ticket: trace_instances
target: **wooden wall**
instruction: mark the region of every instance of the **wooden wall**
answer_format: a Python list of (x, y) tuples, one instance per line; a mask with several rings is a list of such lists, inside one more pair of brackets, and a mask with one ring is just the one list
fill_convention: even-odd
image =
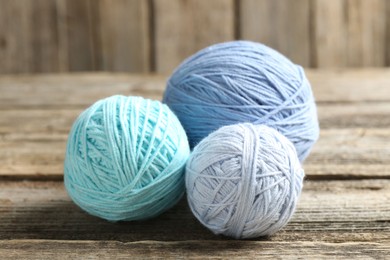
[(237, 39), (246, 39), (262, 42), (282, 52), (294, 61), (307, 67), (349, 67), (390, 66), (390, 0), (384, 0), (0, 0), (0, 73), (31, 73), (104, 70), (109, 71), (138, 72), (157, 72), (168, 73), (186, 57), (198, 50), (213, 43)]

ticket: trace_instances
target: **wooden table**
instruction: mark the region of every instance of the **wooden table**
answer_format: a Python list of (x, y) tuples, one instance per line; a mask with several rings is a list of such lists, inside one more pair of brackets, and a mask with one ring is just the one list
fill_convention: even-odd
[(312, 153), (305, 163), (306, 179), (303, 193), (294, 217), (285, 228), (272, 237), (253, 240), (237, 241), (214, 235), (200, 225), (190, 213), (185, 200), (171, 210), (156, 219), (144, 222), (110, 223), (88, 215), (72, 203), (66, 193), (62, 182), (65, 142), (72, 122), (81, 111), (98, 99), (114, 94), (139, 95), (161, 100), (166, 77), (155, 75), (134, 75), (101, 73), (29, 76), (0, 76), (0, 258), (52, 259), (59, 258), (104, 258), (111, 259), (123, 257), (135, 258), (156, 257), (168, 258), (209, 257), (229, 258), (234, 257), (252, 258), (256, 257), (289, 259), (304, 258), (311, 259), (339, 257), (358, 259), (390, 259), (390, 69), (372, 70), (307, 71), (318, 103), (318, 110), (321, 127), (321, 136)]

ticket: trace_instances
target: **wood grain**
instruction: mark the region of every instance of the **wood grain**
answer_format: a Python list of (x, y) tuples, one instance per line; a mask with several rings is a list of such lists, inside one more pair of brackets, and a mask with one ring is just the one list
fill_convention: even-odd
[[(390, 174), (388, 170), (389, 164), (390, 152), (386, 144), (390, 141), (390, 134), (387, 130), (390, 108), (388, 104), (367, 103), (358, 105), (348, 104), (325, 104), (318, 107), (319, 117), (322, 129), (320, 139), (305, 164), (306, 173), (311, 178), (317, 179), (322, 178), (340, 179), (355, 178), (390, 178)], [(30, 110), (27, 114), (25, 110), (6, 110), (1, 113), (0, 122), (1, 157), (0, 176), (18, 176), (22, 178), (39, 178), (48, 177), (62, 179), (62, 165), (66, 139), (72, 123), (82, 109), (47, 109)], [(367, 124), (377, 128), (366, 128)], [(339, 147), (335, 151), (334, 147)]]
[(212, 1), (202, 0), (79, 0), (0, 0), (0, 74), (84, 71), (156, 72), (169, 73), (184, 59), (200, 49), (212, 44), (240, 38), (262, 42), (278, 50), (296, 62), (306, 67), (328, 68), (333, 67), (381, 67), (390, 65), (390, 52), (388, 47), (390, 42), (390, 3), (386, 0), (217, 0)]
[(155, 55), (156, 71), (162, 73), (170, 73), (185, 58), (191, 55), (195, 52), (214, 43), (231, 40), (234, 39), (234, 0), (215, 0), (211, 1), (205, 0), (153, 0), (154, 14)]
[(331, 258), (340, 259), (348, 258), (361, 259), (386, 259), (390, 248), (389, 244), (368, 242), (362, 243), (356, 242), (334, 243), (310, 242), (280, 242), (258, 241), (185, 241), (172, 242), (152, 241), (129, 242), (125, 243), (116, 241), (79, 241), (75, 240), (71, 241), (53, 240), (6, 240), (0, 242), (0, 257), (6, 257), (22, 259), (40, 259), (44, 258), (57, 259), (61, 259), (65, 256), (72, 259), (119, 259), (131, 257), (132, 259), (159, 258), (180, 259), (184, 258), (197, 259), (252, 259), (256, 258), (267, 259), (274, 259), (280, 257), (284, 259), (297, 259), (297, 257), (304, 259), (327, 259)]
[[(386, 1), (386, 11), (387, 17), (386, 15), (387, 20), (386, 29), (386, 41), (387, 47), (390, 42), (390, 17), (389, 19), (390, 13), (390, 2), (388, 1)], [(386, 52), (385, 54), (387, 58), (386, 62), (386, 66), (390, 66), (390, 48), (385, 48)]]
[(313, 2), (313, 44), (315, 48), (313, 54), (314, 66), (323, 68), (326, 67), (363, 67), (384, 66), (386, 62), (385, 56), (387, 43), (386, 34), (386, 18), (388, 15), (386, 12), (386, 0), (317, 0)]
[(369, 102), (365, 103), (345, 103), (341, 104), (339, 103), (319, 104), (317, 105), (320, 124), (321, 129), (340, 128), (365, 128), (368, 126), (372, 128), (380, 128), (387, 129), (390, 124), (390, 119), (388, 115), (390, 114), (390, 104), (387, 102)]
[(390, 179), (390, 167), (389, 163), (390, 155), (390, 150), (386, 145), (390, 140), (387, 140), (390, 136), (388, 129), (379, 129), (354, 128), (350, 129), (330, 129), (322, 130), (319, 139), (308, 158), (305, 162), (304, 167), (309, 179), (338, 179), (383, 178)]
[(52, 25), (57, 24), (57, 13), (55, 1), (49, 0), (39, 0), (31, 2), (31, 5), (25, 5), (30, 7), (31, 20), (27, 21), (29, 25), (28, 32), (21, 32), (24, 33), (28, 33), (30, 37), (26, 44), (29, 44), (30, 53), (29, 58), (30, 68), (30, 72), (55, 72), (59, 71), (59, 59), (58, 32), (57, 27)]
[(0, 91), (2, 94), (0, 97), (0, 109), (19, 108), (67, 108), (85, 108), (99, 99), (118, 94), (129, 95), (143, 95), (151, 98), (160, 99), (165, 85), (165, 76), (154, 76), (126, 74), (94, 73), (79, 74), (67, 74), (53, 75), (47, 74), (39, 76), (22, 76), (18, 77), (12, 76), (0, 76)]
[(387, 67), (383, 69), (349, 69), (339, 70), (335, 69), (323, 70), (306, 70), (309, 79), (313, 89), (316, 99), (318, 103), (339, 102), (339, 103), (362, 102), (385, 102), (390, 100), (390, 92), (387, 90), (390, 83), (390, 71)]
[[(59, 108), (41, 109), (29, 109), (27, 114), (25, 109), (6, 109), (1, 111), (0, 122), (0, 140), (5, 141), (12, 141), (23, 140), (27, 141), (40, 140), (63, 140), (64, 136), (68, 133), (73, 122), (76, 118), (83, 110), (83, 108)], [(346, 129), (354, 129), (359, 132), (368, 127), (371, 129), (387, 129), (390, 124), (390, 104), (386, 103), (365, 103), (353, 104), (349, 103), (343, 104), (332, 103), (328, 104), (320, 104), (317, 106), (320, 124), (322, 130), (335, 129), (342, 129), (342, 131), (349, 131)]]
[[(31, 76), (20, 76), (4, 75), (0, 76), (0, 109), (33, 108), (85, 108), (97, 100), (114, 94), (141, 95), (160, 100), (165, 87), (166, 76), (160, 75), (140, 75), (97, 73), (81, 73), (79, 74), (70, 74)], [(384, 68), (382, 69), (360, 69), (326, 70), (319, 71), (307, 69), (306, 73), (310, 81), (318, 104), (335, 103), (380, 102), (390, 101), (390, 92), (387, 88), (390, 84), (390, 69)]]
[(150, 67), (149, 11), (148, 6), (148, 1), (140, 0), (118, 0), (114, 1), (104, 0), (99, 0), (100, 33), (101, 63), (101, 69), (107, 71), (134, 72), (149, 72)]
[[(66, 138), (72, 123), (81, 111), (98, 99), (115, 94), (138, 95), (160, 100), (165, 84), (165, 76), (150, 76), (101, 73), (95, 74), (28, 76), (0, 76), (0, 89), (2, 94), (0, 98), (0, 175), (3, 178), (62, 179), (63, 165)], [(307, 70), (318, 102), (318, 111), (320, 123), (322, 129), (320, 139), (305, 163), (306, 175), (312, 179), (349, 179), (379, 178), (386, 179), (390, 178), (389, 167), (390, 151), (385, 144), (390, 143), (390, 134), (387, 130), (389, 122), (390, 105), (389, 107), (390, 93), (386, 88), (390, 82), (390, 70), (337, 70), (321, 71)]]
[(184, 197), (178, 205), (157, 218), (147, 221), (111, 223), (86, 214), (73, 203), (67, 195), (62, 182), (65, 144), (69, 130), (73, 121), (81, 111), (98, 99), (115, 94), (138, 95), (160, 100), (165, 86), (166, 75), (151, 76), (104, 73), (90, 73), (32, 76), (0, 76), (0, 258), (38, 259), (89, 258), (107, 259), (132, 257), (142, 259), (150, 257), (175, 258), (273, 258), (294, 259), (298, 257), (312, 259), (346, 258), (367, 259), (386, 259), (390, 250), (390, 136), (389, 126), (390, 100), (390, 69), (362, 70), (317, 70), (306, 70), (318, 103), (318, 113), (321, 126), (321, 135), (310, 156), (304, 163), (306, 178), (304, 188), (295, 214), (287, 226), (273, 236), (243, 241), (237, 241), (214, 235), (200, 224), (193, 216)]
[(310, 5), (310, 0), (300, 0), (296, 1), (282, 0), (241, 0), (239, 9), (240, 38), (254, 41), (261, 42), (279, 51), (294, 61), (294, 62), (306, 67), (310, 66)]
[[(29, 58), (29, 48), (27, 45), (29, 36), (28, 19), (28, 13), (29, 3), (25, 3), (25, 6), (21, 1), (7, 0), (1, 0), (0, 17), (0, 73), (16, 73), (29, 71), (30, 67)], [(9, 23), (10, 20), (14, 22)]]
[(15, 73), (31, 73), (98, 70), (136, 72), (150, 72), (150, 47), (149, 8), (148, 1), (138, 0), (97, 1), (85, 0), (78, 1), (72, 0), (67, 1), (63, 0), (54, 1), (50, 0), (1, 0), (0, 21), (0, 56), (1, 60), (0, 69), (0, 74)]
[[(172, 209), (157, 218), (148, 221), (111, 223), (91, 216), (85, 213), (70, 201), (63, 186), (62, 182), (16, 182), (9, 181), (0, 183), (0, 239), (54, 239), (69, 240), (73, 239), (82, 240), (115, 240), (125, 242), (152, 240), (163, 241), (213, 240), (226, 241), (224, 237), (216, 236), (202, 226), (193, 216), (188, 207), (185, 199)], [(362, 181), (306, 181), (296, 212), (289, 224), (281, 231), (266, 240), (276, 242), (313, 242), (340, 243), (350, 241), (359, 242), (382, 243), (389, 245), (390, 241), (390, 180), (364, 180)]]
[(59, 39), (60, 53), (59, 53), (61, 61), (60, 64), (62, 67), (59, 71), (85, 71), (94, 70), (98, 69), (97, 64), (96, 49), (98, 45), (94, 38), (93, 29), (97, 26), (96, 21), (93, 20), (93, 11), (94, 9), (90, 0), (57, 0), (58, 24), (59, 31), (58, 35)]
[(312, 58), (312, 63), (314, 67), (326, 68), (333, 67), (344, 67), (347, 63), (347, 59), (345, 54), (346, 40), (345, 36), (346, 32), (344, 16), (346, 7), (344, 0), (314, 0), (312, 10), (312, 43), (313, 47)]
[(361, 67), (384, 66), (386, 61), (385, 53), (386, 46), (390, 46), (388, 42), (386, 45), (386, 18), (389, 14), (386, 14), (386, 0), (347, 0), (347, 17), (346, 22), (347, 30), (346, 39), (348, 40), (346, 49), (347, 59), (347, 65), (351, 67)]
[[(320, 139), (314, 147), (304, 166), (308, 179), (349, 179), (375, 178), (390, 179), (390, 149), (387, 145), (390, 141), (390, 133), (387, 129), (361, 128), (353, 128), (349, 129), (322, 129)], [(0, 177), (18, 179), (24, 178), (33, 179), (48, 178), (62, 180), (64, 156), (67, 136), (65, 129), (69, 129), (70, 125), (59, 127), (59, 131), (53, 130), (39, 132), (31, 129), (31, 124), (24, 129), (20, 128), (12, 133), (4, 133), (0, 135)], [(65, 119), (65, 123), (73, 121)], [(3, 127), (1, 131), (8, 131)], [(47, 129), (52, 128), (48, 124)], [(46, 127), (43, 124), (41, 129)]]
[(1, 0), (0, 21), (0, 57), (2, 61), (0, 67), (0, 73), (42, 72), (51, 72), (59, 70), (59, 62), (58, 55), (59, 49), (57, 37), (57, 20), (56, 5), (55, 1), (47, 0), (26, 1), (14, 0), (16, 1), (5, 0)]

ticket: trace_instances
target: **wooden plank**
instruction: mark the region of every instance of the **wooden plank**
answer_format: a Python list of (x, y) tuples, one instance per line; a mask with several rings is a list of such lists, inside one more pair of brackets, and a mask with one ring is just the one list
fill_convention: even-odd
[(348, 41), (346, 50), (347, 56), (347, 65), (354, 67), (377, 66), (384, 66), (386, 61), (385, 52), (389, 43), (386, 43), (386, 0), (347, 0), (347, 18), (346, 22), (347, 28), (347, 33), (346, 37)]
[[(172, 209), (157, 218), (146, 221), (112, 223), (88, 215), (71, 202), (67, 195), (62, 182), (17, 182), (7, 181), (0, 184), (0, 239), (29, 239), (116, 240), (124, 242), (152, 240), (161, 241), (216, 240), (221, 241), (223, 237), (214, 235), (203, 227), (193, 216), (188, 207), (185, 199)], [(306, 181), (296, 212), (289, 224), (282, 230), (266, 240), (277, 242), (284, 242), (288, 241), (292, 244), (304, 242), (344, 243), (342, 242), (381, 243), (389, 245), (390, 241), (390, 180), (364, 180), (362, 181)]]
[(129, 242), (125, 243), (116, 241), (72, 241), (50, 240), (6, 240), (0, 242), (0, 257), (23, 259), (40, 259), (44, 258), (57, 259), (69, 258), (70, 259), (112, 259), (127, 258), (130, 256), (134, 259), (156, 258), (173, 259), (191, 258), (200, 259), (210, 258), (213, 259), (252, 259), (256, 258), (267, 259), (273, 259), (281, 257), (284, 259), (296, 259), (298, 255), (299, 258), (308, 259), (351, 258), (352, 254), (354, 259), (385, 259), (388, 255), (390, 248), (389, 244), (385, 244), (368, 242), (363, 243), (357, 242), (335, 243), (307, 242), (300, 242), (240, 241), (191, 241), (169, 242), (151, 241)]
[(282, 0), (241, 0), (239, 8), (239, 22), (240, 38), (254, 41), (261, 42), (279, 51), (288, 57), (294, 62), (306, 67), (310, 66), (310, 8), (310, 0), (300, 0), (296, 1)]
[(313, 3), (313, 38), (314, 50), (313, 54), (314, 66), (322, 68), (329, 67), (361, 67), (384, 66), (386, 62), (386, 47), (388, 44), (386, 40), (386, 0), (315, 0)]
[[(390, 41), (390, 18), (389, 20), (390, 14), (390, 2), (388, 1), (386, 1), (386, 15), (387, 19), (386, 30), (386, 42), (387, 46), (389, 45)], [(386, 48), (386, 53), (387, 59), (386, 66), (390, 66), (390, 48)]]
[(30, 108), (34, 107), (39, 108), (84, 108), (90, 105), (99, 99), (118, 94), (129, 95), (141, 95), (156, 99), (161, 99), (162, 93), (165, 86), (165, 77), (161, 76), (152, 76), (125, 74), (95, 73), (82, 73), (78, 74), (41, 75), (37, 76), (0, 76), (0, 91), (2, 94), (0, 97), (0, 109), (19, 108)]
[(390, 91), (387, 89), (390, 84), (390, 71), (388, 68), (380, 69), (366, 69), (349, 69), (339, 70), (335, 69), (331, 70), (306, 70), (307, 75), (311, 83), (317, 102), (343, 102), (381, 102), (390, 100)]
[(68, 13), (67, 3), (66, 0), (56, 0), (57, 18), (58, 41), (58, 45), (59, 51), (58, 50), (59, 67), (59, 71), (64, 72), (69, 70), (69, 59), (68, 55), (69, 51), (68, 40), (69, 40), (68, 33), (68, 23), (67, 19)]
[(7, 0), (2, 0), (0, 14), (0, 56), (1, 60), (0, 73), (52, 72), (57, 72), (59, 69), (59, 50), (57, 34), (57, 23), (56, 2), (49, 0), (26, 1), (18, 0), (11, 1)]
[(140, 0), (118, 0), (114, 1), (106, 0), (100, 0), (99, 3), (100, 42), (101, 64), (101, 69), (108, 71), (135, 72), (150, 72), (150, 59), (149, 16), (148, 1)]
[[(16, 78), (7, 76), (1, 77), (0, 84), (2, 88), (3, 108), (0, 118), (0, 140), (3, 148), (1, 152), (2, 163), (0, 168), (1, 176), (24, 178), (62, 178), (62, 165), (66, 136), (73, 121), (83, 108), (100, 98), (114, 94), (126, 94), (141, 95), (160, 100), (164, 84), (164, 77), (156, 76), (152, 77), (132, 76), (121, 74), (83, 74), (73, 76), (61, 75), (57, 76), (21, 77)], [(320, 72), (309, 71), (309, 76), (326, 90), (320, 97), (330, 98), (330, 103), (320, 102), (318, 109), (322, 130), (320, 140), (305, 164), (307, 175), (311, 178), (330, 178), (334, 179), (357, 178), (389, 178), (388, 163), (389, 154), (387, 147), (380, 144), (389, 143), (389, 136), (386, 130), (389, 124), (388, 115), (390, 111), (388, 103), (337, 103), (334, 99), (334, 95), (344, 96), (343, 100), (375, 99), (379, 96), (371, 96), (370, 85), (384, 90), (382, 98), (386, 98), (387, 73), (374, 70), (369, 73), (364, 71)], [(337, 86), (343, 86), (352, 89), (358, 87), (364, 91), (349, 91), (341, 92)], [(356, 84), (351, 83), (348, 79), (355, 79)], [(340, 140), (339, 136), (347, 139)], [(28, 108), (28, 114), (24, 108)], [(367, 128), (368, 125), (374, 129)]]
[[(307, 66), (311, 64), (316, 67), (371, 66), (384, 66), (386, 49), (386, 0), (337, 0), (295, 1), (294, 3), (284, 0), (273, 1), (269, 0), (242, 0), (240, 7), (240, 30), (242, 38), (262, 42), (275, 48), (302, 65)], [(310, 11), (313, 21), (310, 29)], [(313, 37), (309, 37), (311, 28)], [(310, 63), (310, 55), (312, 51), (312, 60)], [(309, 48), (312, 43), (312, 50)]]
[(64, 155), (66, 147), (66, 135), (63, 135), (61, 141), (53, 140), (47, 140), (47, 137), (30, 141), (22, 140), (13, 142), (1, 141), (0, 144), (0, 176), (3, 177), (17, 178), (21, 179), (26, 178), (39, 178), (37, 179), (47, 178), (62, 179)]
[(365, 128), (368, 126), (371, 128), (388, 128), (390, 124), (390, 102), (372, 102), (370, 103), (345, 103), (341, 104), (337, 103), (319, 104), (317, 106), (320, 125), (320, 129), (341, 128)]
[(29, 54), (27, 44), (29, 41), (29, 31), (28, 22), (30, 13), (28, 11), (30, 8), (30, 1), (1, 0), (0, 3), (1, 7), (0, 12), (0, 74), (15, 73), (28, 72), (30, 69)]
[[(102, 0), (97, 3), (91, 0), (75, 1), (66, 1), (60, 0), (56, 1), (46, 0), (25, 1), (19, 0), (12, 1), (2, 0), (0, 15), (0, 55), (2, 62), (0, 66), (0, 73), (43, 72), (76, 71), (99, 69), (114, 71), (139, 72), (149, 72), (150, 68), (149, 10), (147, 1), (139, 0), (126, 0), (110, 1)], [(10, 19), (14, 23), (9, 23)]]
[(338, 67), (344, 67), (347, 63), (347, 59), (345, 54), (346, 38), (346, 32), (344, 15), (346, 6), (344, 0), (314, 0), (312, 10), (312, 22), (313, 26), (312, 33), (312, 39), (313, 49), (312, 56), (313, 66), (321, 68)]
[[(80, 108), (58, 109), (53, 109), (29, 109), (27, 114), (25, 109), (10, 109), (2, 111), (0, 117), (0, 130), (1, 140), (33, 140), (36, 138), (41, 139), (46, 137), (51, 140), (58, 135), (67, 134), (70, 129), (72, 123), (78, 115), (84, 110)], [(348, 104), (321, 104), (317, 106), (321, 129), (333, 129), (364, 128), (368, 126), (379, 129), (388, 127), (390, 123), (389, 115), (390, 113), (390, 104), (386, 103), (368, 103)]]
[[(1, 161), (0, 176), (10, 178), (50, 178), (61, 179), (66, 136), (74, 119), (84, 108), (100, 98), (114, 94), (140, 95), (160, 100), (163, 91), (165, 76), (144, 76), (102, 73), (98, 74), (28, 76), (15, 77), (11, 76), (0, 76), (1, 101), (0, 126)], [(320, 140), (305, 164), (306, 173), (311, 179), (382, 178), (389, 178), (389, 150), (384, 144), (389, 142), (389, 135), (388, 131), (390, 107), (389, 102), (361, 102), (365, 100), (372, 101), (379, 99), (389, 100), (389, 92), (385, 91), (389, 81), (389, 69), (382, 70), (312, 71), (308, 71), (316, 93), (320, 90), (318, 112), (322, 130)], [(370, 87), (378, 89), (382, 96), (370, 92)], [(348, 91), (341, 91), (339, 86), (344, 86)], [(349, 103), (351, 101), (359, 103)]]
[[(86, 107), (98, 99), (114, 94), (143, 95), (160, 100), (165, 87), (166, 76), (158, 75), (136, 75), (101, 73), (82, 73), (77, 74), (44, 75), (36, 76), (8, 76), (4, 75), (0, 77), (0, 109), (21, 108), (53, 108)], [(385, 68), (381, 69), (355, 69), (333, 70), (305, 70), (311, 83), (317, 103), (376, 102), (390, 101), (390, 92), (387, 88), (390, 84), (390, 69)]]
[[(27, 114), (26, 109), (12, 109), (2, 110), (0, 114), (0, 140), (5, 141), (10, 141), (25, 140), (29, 141), (40, 140), (63, 140), (62, 137), (68, 133), (73, 122), (76, 118), (83, 110), (83, 108), (59, 108), (52, 108), (50, 109), (29, 109)], [(349, 129), (356, 128), (364, 129), (368, 127), (378, 129), (387, 129), (390, 124), (390, 103), (378, 103), (338, 104), (331, 103), (329, 104), (321, 104), (317, 107), (321, 130), (330, 129)], [(151, 95), (147, 93), (146, 96)]]
[(154, 12), (155, 44), (155, 55), (156, 71), (161, 73), (171, 73), (174, 68), (181, 63), (183, 59), (191, 55), (195, 52), (205, 47), (214, 43), (232, 40), (234, 39), (234, 0), (215, 0), (211, 1), (205, 0), (153, 0)]
[(30, 27), (28, 28), (30, 37), (28, 44), (28, 47), (30, 51), (30, 62), (31, 66), (29, 72), (38, 73), (47, 72), (58, 72), (60, 67), (59, 60), (58, 28), (57, 27), (57, 17), (56, 2), (51, 0), (34, 0), (31, 4), (31, 20), (27, 21)]
[(390, 150), (386, 144), (390, 141), (390, 132), (387, 128), (381, 129), (354, 128), (352, 129), (332, 129), (322, 130), (318, 141), (305, 163), (304, 167), (309, 178), (333, 179), (370, 178), (390, 178), (390, 167), (389, 162), (390, 154)]
[[(166, 76), (160, 75), (136, 75), (101, 73), (82, 73), (78, 74), (43, 75), (31, 76), (12, 76), (4, 75), (0, 76), (0, 109), (33, 108), (84, 108), (101, 98), (116, 94), (137, 95), (146, 96), (150, 98), (161, 99), (165, 86)], [(305, 70), (311, 83), (318, 104), (325, 103), (377, 102), (390, 101), (390, 92), (387, 88), (390, 84), (390, 69), (385, 68), (381, 69), (363, 69), (325, 70)]]
[(96, 49), (97, 47), (96, 40), (93, 36), (93, 30), (100, 25), (95, 23), (92, 19), (93, 5), (96, 4), (89, 0), (66, 0), (67, 16), (67, 21), (69, 64), (69, 71), (76, 71), (97, 70), (98, 66), (97, 65)]
[[(388, 144), (390, 140), (390, 133), (387, 128), (352, 128), (348, 129), (321, 129), (320, 138), (304, 165), (308, 179), (346, 179), (351, 178), (355, 179), (374, 178), (390, 179), (390, 148)], [(20, 128), (20, 132), (4, 133), (0, 135), (0, 177), (18, 179), (22, 178), (39, 179), (49, 178), (62, 179), (63, 171), (63, 165), (67, 134), (70, 125), (60, 125), (57, 129), (44, 124), (41, 129), (53, 129), (39, 132), (39, 128), (31, 129), (32, 124), (26, 124), (25, 128)], [(62, 122), (70, 123), (73, 119), (66, 119)], [(7, 132), (7, 125), (0, 130)]]
[(60, 52), (60, 58), (64, 60), (60, 63), (63, 64), (62, 71), (84, 71), (97, 69), (95, 53), (96, 44), (93, 37), (93, 28), (98, 27), (98, 24), (93, 24), (92, 17), (92, 3), (88, 0), (58, 0), (57, 4), (59, 36)]
[(82, 109), (54, 109), (46, 110), (48, 109), (28, 110), (28, 112), (22, 108), (21, 110), (5, 110), (0, 112), (0, 141), (11, 140), (30, 140), (39, 139), (43, 140), (45, 138), (48, 140), (64, 140), (60, 136), (68, 133), (73, 122), (82, 111)]

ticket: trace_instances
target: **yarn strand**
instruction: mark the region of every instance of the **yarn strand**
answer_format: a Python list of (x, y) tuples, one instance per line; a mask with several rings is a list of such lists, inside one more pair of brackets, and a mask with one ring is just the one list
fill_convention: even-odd
[(184, 169), (189, 153), (189, 147), (186, 135), (179, 121), (166, 105), (159, 102), (136, 97), (113, 96), (97, 102), (81, 114), (74, 123), (68, 138), (64, 169), (64, 178), (65, 186), (72, 200), (83, 209), (92, 215), (112, 221), (125, 220), (137, 220), (150, 218), (159, 215), (177, 203), (184, 193)]
[(235, 41), (216, 44), (199, 51), (181, 63), (168, 80), (163, 100), (173, 111), (178, 117), (186, 131), (192, 148), (208, 135), (222, 126), (248, 122), (267, 125), (276, 129), (290, 140), (294, 144), (301, 162), (306, 158), (319, 135), (319, 127), (315, 102), (309, 82), (306, 78), (302, 67), (293, 63), (278, 52), (262, 44), (246, 41)]
[(222, 127), (205, 138), (196, 146), (187, 163), (186, 170), (186, 176), (187, 198), (191, 209), (197, 219), (205, 226), (215, 233), (230, 236), (236, 238), (250, 238), (267, 235), (271, 235), (285, 226), (293, 214), (302, 186), (304, 173), (292, 143), (277, 131), (264, 125), (255, 125), (247, 123)]

